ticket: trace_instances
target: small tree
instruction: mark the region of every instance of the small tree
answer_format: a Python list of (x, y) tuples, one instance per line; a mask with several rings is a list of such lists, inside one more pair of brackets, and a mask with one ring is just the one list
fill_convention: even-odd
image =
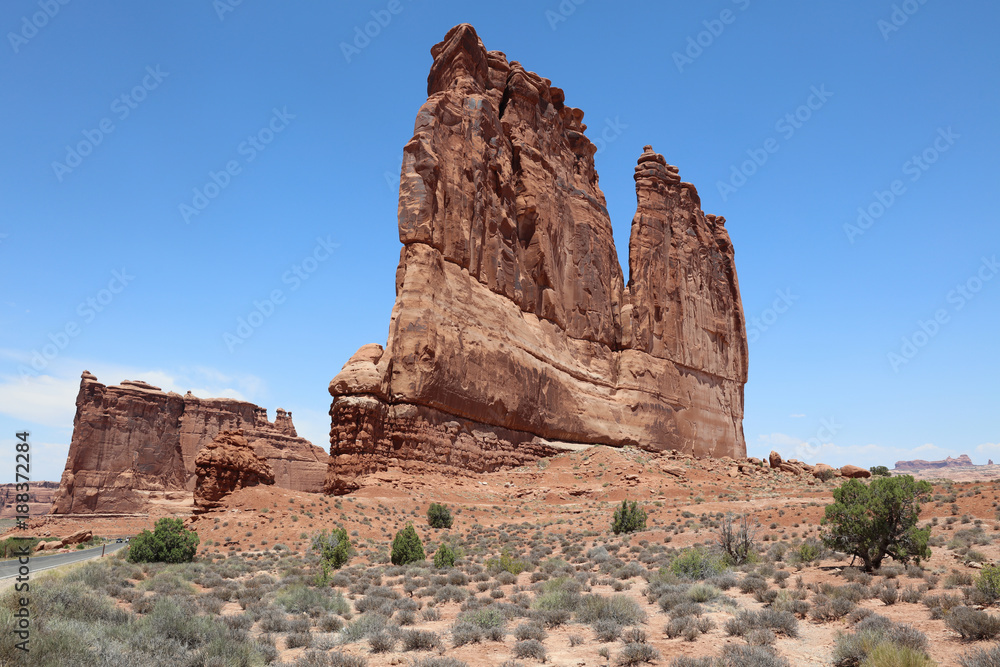
[(825, 508), (825, 516), (821, 523), (829, 528), (823, 538), (827, 547), (861, 558), (865, 572), (869, 572), (880, 567), (885, 555), (905, 564), (912, 558), (918, 561), (931, 555), (927, 546), (930, 530), (917, 528), (920, 507), (919, 502), (931, 494), (931, 484), (926, 481), (917, 481), (910, 475), (894, 477), (877, 477), (867, 484), (858, 479), (851, 479), (833, 491), (835, 502)]
[(756, 536), (760, 526), (759, 521), (751, 520), (748, 515), (740, 515), (738, 521), (731, 512), (722, 520), (718, 540), (721, 548), (732, 565), (741, 565), (747, 562), (756, 551)]
[(455, 551), (446, 543), (442, 543), (434, 555), (434, 566), (437, 568), (449, 568), (455, 566), (456, 556)]
[(622, 503), (615, 511), (612, 523), (612, 529), (615, 534), (635, 532), (646, 528), (646, 521), (647, 515), (645, 511), (639, 507), (636, 501), (631, 501), (623, 500)]
[(437, 503), (431, 503), (427, 512), (428, 524), (433, 528), (442, 528), (446, 529), (451, 528), (453, 521), (450, 511), (445, 505)]
[(328, 533), (325, 529), (313, 537), (311, 548), (320, 556), (322, 571), (321, 582), (326, 584), (332, 571), (340, 568), (347, 563), (352, 552), (352, 546), (346, 530), (342, 528), (336, 528)]
[(421, 541), (412, 524), (408, 523), (405, 528), (397, 532), (392, 543), (390, 561), (395, 565), (404, 565), (409, 563), (421, 561), (425, 559), (425, 554)]
[(886, 466), (874, 466), (869, 469), (873, 476), (880, 477), (887, 477), (891, 476), (890, 472)]
[(164, 518), (157, 521), (152, 532), (144, 530), (130, 541), (128, 560), (133, 563), (148, 562), (180, 563), (193, 561), (200, 539), (196, 532), (184, 528), (182, 519)]

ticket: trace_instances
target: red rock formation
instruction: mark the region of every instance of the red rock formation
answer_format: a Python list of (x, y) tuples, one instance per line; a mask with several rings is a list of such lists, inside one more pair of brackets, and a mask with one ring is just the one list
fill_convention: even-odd
[(703, 214), (694, 186), (680, 182), (676, 169), (647, 146), (635, 171), (638, 208), (631, 227), (629, 284), (624, 285), (605, 202), (594, 166), (595, 147), (584, 134), (583, 112), (565, 105), (563, 91), (497, 51), (487, 51), (471, 26), (459, 24), (433, 49), (427, 100), (417, 115), (414, 135), (404, 148), (398, 216), (402, 252), (396, 276), (397, 295), (386, 346), (365, 345), (332, 381), (330, 492), (341, 493), (357, 487), (356, 476), (392, 465), (417, 470), (439, 465), (451, 470), (482, 471), (522, 463), (554, 451), (562, 443), (632, 445), (655, 451), (676, 449), (700, 455), (744, 457), (743, 392), (747, 368), (745, 329), (731, 245), (722, 218)]
[(228, 431), (221, 432), (199, 452), (195, 460), (196, 472), (196, 484), (194, 494), (194, 501), (197, 508), (202, 511), (218, 507), (221, 499), (235, 490), (261, 484), (273, 485), (275, 481), (274, 473), (267, 461), (259, 456), (247, 441), (242, 430)]
[(956, 458), (948, 457), (946, 459), (937, 461), (916, 460), (906, 461), (897, 461), (895, 465), (895, 470), (916, 470), (932, 468), (932, 469), (971, 466), (975, 465), (968, 455), (963, 454)]
[(156, 506), (177, 510), (191, 509), (196, 481), (196, 458), (199, 452), (223, 430), (242, 429), (255, 452), (271, 466), (277, 486), (302, 491), (321, 491), (329, 459), (324, 451), (296, 435), (290, 414), (279, 409), (275, 424), (268, 421), (265, 409), (248, 402), (229, 399), (200, 399), (189, 392), (184, 396), (138, 381), (124, 381), (120, 386), (105, 386), (84, 370), (77, 402), (74, 430), (66, 467), (52, 507), (53, 514), (76, 513), (141, 512)]
[[(29, 485), (29, 516), (40, 516), (48, 513), (52, 504), (53, 499), (59, 488), (59, 482), (41, 481), (31, 481)], [(8, 484), (0, 484), (0, 518), (14, 518), (18, 513), (16, 509), (17, 502), (16, 498), (19, 493), (16, 488), (18, 484), (10, 483)]]

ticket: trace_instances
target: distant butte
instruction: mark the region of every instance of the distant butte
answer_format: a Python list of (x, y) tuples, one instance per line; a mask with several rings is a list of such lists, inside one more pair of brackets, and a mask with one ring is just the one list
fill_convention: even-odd
[(595, 145), (584, 135), (583, 111), (566, 105), (563, 91), (498, 51), (487, 51), (473, 27), (462, 23), (432, 48), (427, 99), (417, 114), (413, 138), (403, 148), (398, 213), (401, 254), (396, 276), (396, 296), (386, 345), (362, 346), (331, 382), (331, 460), (326, 489), (342, 494), (359, 487), (359, 476), (390, 467), (472, 473), (519, 465), (563, 449), (590, 445), (635, 446), (652, 451), (676, 450), (699, 456), (744, 458), (743, 388), (747, 378), (747, 342), (732, 245), (722, 217), (703, 213), (696, 189), (647, 144), (638, 158), (634, 174), (637, 202), (629, 246), (629, 282), (624, 283), (606, 204), (594, 165)]
[(272, 424), (265, 409), (251, 403), (232, 399), (201, 399), (188, 392), (185, 396), (139, 381), (123, 381), (119, 386), (106, 386), (85, 370), (81, 379), (72, 439), (65, 469), (50, 512), (54, 514), (85, 513), (130, 513), (161, 509), (165, 511), (190, 511), (194, 505), (194, 493), (197, 481), (196, 460), (200, 452), (223, 431), (241, 429), (252, 450), (270, 466), (276, 486), (299, 491), (321, 492), (328, 465), (327, 453), (297, 435), (290, 414), (279, 408)]

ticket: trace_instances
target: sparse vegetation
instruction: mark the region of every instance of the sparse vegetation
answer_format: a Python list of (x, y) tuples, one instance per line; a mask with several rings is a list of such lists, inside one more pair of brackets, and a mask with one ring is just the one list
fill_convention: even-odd
[(432, 528), (445, 529), (451, 528), (453, 523), (451, 512), (445, 505), (437, 503), (431, 503), (427, 511), (427, 515), (428, 523)]

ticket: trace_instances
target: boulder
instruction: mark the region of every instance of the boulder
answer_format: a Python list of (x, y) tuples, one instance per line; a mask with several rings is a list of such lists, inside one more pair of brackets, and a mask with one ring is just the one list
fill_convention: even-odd
[(871, 473), (869, 470), (853, 465), (845, 465), (840, 468), (840, 472), (843, 477), (852, 478), (867, 478), (871, 477)]
[(769, 464), (771, 468), (779, 468), (782, 463), (782, 458), (779, 453), (775, 451), (771, 451), (769, 457)]
[(595, 145), (586, 137), (582, 111), (566, 105), (563, 91), (498, 51), (487, 51), (473, 27), (462, 23), (432, 48), (427, 100), (418, 113), (414, 136), (403, 149), (397, 224), (402, 247), (396, 275), (396, 294), (386, 346), (364, 345), (331, 381), (331, 457), (326, 489), (335, 494), (358, 488), (360, 477), (392, 465), (412, 471), (480, 472), (518, 465), (580, 445), (636, 446), (655, 452), (674, 450), (699, 456), (744, 458), (743, 391), (747, 369), (747, 343), (732, 246), (723, 218), (703, 213), (695, 187), (680, 180), (678, 169), (646, 145), (634, 170), (637, 200), (628, 253), (630, 280), (624, 283), (607, 208), (594, 165)]

